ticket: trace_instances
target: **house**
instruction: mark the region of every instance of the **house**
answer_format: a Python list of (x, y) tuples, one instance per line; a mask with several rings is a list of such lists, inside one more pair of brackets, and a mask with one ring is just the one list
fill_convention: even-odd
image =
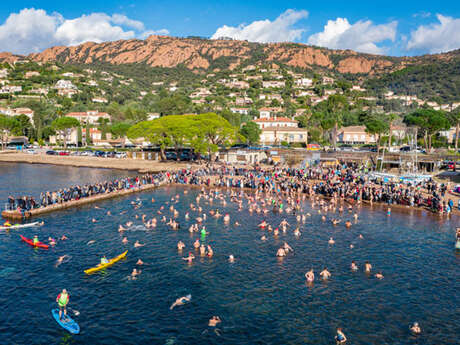
[(308, 138), (308, 132), (305, 128), (291, 127), (282, 127), (275, 126), (263, 128), (260, 137), (260, 141), (262, 145), (269, 145), (273, 144), (278, 145), (284, 141), (288, 143), (305, 143)]
[(40, 76), (40, 73), (37, 71), (27, 71), (25, 74), (25, 78), (28, 78), (26, 79), (36, 76)]
[(259, 110), (260, 118), (263, 119), (267, 119), (273, 117), (277, 114), (282, 112), (282, 109), (280, 108), (260, 108)]
[(108, 113), (96, 111), (88, 111), (86, 112), (71, 112), (65, 115), (66, 116), (75, 118), (83, 124), (89, 123), (90, 124), (97, 124), (99, 118), (107, 119), (110, 123), (111, 117)]
[(349, 126), (347, 127), (343, 127), (339, 129), (338, 136), (338, 142), (346, 144), (376, 144), (376, 139), (373, 135), (367, 134), (365, 126)]
[(12, 108), (14, 109), (8, 108), (0, 108), (0, 114), (1, 114), (9, 116), (18, 116), (22, 114), (27, 116), (30, 120), (33, 125), (33, 120), (34, 112), (32, 109), (28, 108)]
[(72, 89), (77, 90), (77, 88), (70, 80), (66, 80), (63, 79), (59, 80), (58, 81), (55, 85), (54, 88), (59, 90), (60, 89)]
[(269, 127), (278, 127), (282, 128), (291, 127), (298, 127), (298, 122), (289, 118), (283, 117), (278, 117), (274, 116), (276, 117), (266, 118), (260, 118), (253, 121), (262, 129)]
[(48, 88), (38, 88), (36, 89), (32, 89), (28, 92), (35, 94), (40, 94), (47, 95), (49, 91)]
[(446, 138), (448, 143), (451, 144), (455, 142), (456, 134), (456, 127), (452, 127), (448, 130), (442, 131), (439, 132), (439, 135), (444, 137)]
[(330, 77), (324, 76), (322, 78), (322, 84), (324, 85), (328, 85), (329, 83), (329, 85), (334, 83), (334, 79)]
[(233, 113), (237, 113), (243, 115), (248, 115), (249, 113), (249, 108), (230, 108), (230, 111)]
[(285, 81), (281, 80), (278, 80), (274, 81), (263, 81), (262, 84), (263, 88), (284, 88), (285, 86)]
[(328, 95), (327, 96), (331, 95), (335, 95), (337, 92), (336, 90), (332, 89), (333, 90), (329, 89), (325, 89), (327, 90), (324, 90), (324, 95)]
[(0, 90), (0, 94), (14, 93), (18, 92), (22, 92), (22, 86), (8, 85), (4, 85)]
[(250, 105), (254, 103), (253, 102), (251, 98), (245, 97), (238, 97), (237, 99), (236, 97), (235, 104), (238, 106)]
[(92, 102), (95, 103), (108, 103), (108, 100), (104, 98), (100, 97), (94, 97), (93, 99), (92, 97)]
[(149, 121), (160, 118), (160, 114), (158, 113), (148, 113), (147, 116), (147, 120)]
[(361, 92), (365, 92), (366, 90), (367, 89), (360, 87), (362, 86), (357, 85), (353, 85), (351, 89), (351, 90)]
[(295, 80), (295, 85), (299, 86), (300, 87), (311, 87), (313, 84), (313, 80), (308, 78), (300, 78)]
[(59, 96), (68, 97), (70, 98), (74, 95), (79, 93), (79, 90), (71, 88), (72, 89), (58, 89), (58, 94)]
[(8, 69), (4, 68), (5, 69), (1, 69), (0, 72), (0, 78), (5, 78), (7, 77), (9, 72)]

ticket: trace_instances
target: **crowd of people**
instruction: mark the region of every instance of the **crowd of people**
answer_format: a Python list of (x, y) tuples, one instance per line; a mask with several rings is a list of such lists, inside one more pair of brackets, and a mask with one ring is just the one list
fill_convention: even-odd
[(51, 192), (45, 192), (41, 194), (38, 200), (30, 196), (23, 196), (15, 199), (12, 195), (8, 199), (8, 209), (24, 212), (34, 209), (81, 199), (91, 197), (95, 195), (109, 193), (136, 188), (146, 185), (156, 185), (172, 183), (212, 187), (222, 187), (245, 188), (264, 191), (273, 190), (280, 192), (294, 190), (310, 195), (321, 195), (328, 198), (337, 197), (348, 200), (353, 203), (360, 203), (364, 201), (371, 204), (375, 202), (391, 205), (404, 205), (414, 207), (424, 207), (441, 214), (450, 214), (455, 207), (460, 208), (460, 199), (456, 207), (452, 199), (446, 197), (448, 186), (431, 180), (412, 184), (405, 184), (396, 182), (379, 180), (371, 180), (365, 172), (364, 167), (360, 167), (356, 164), (349, 164), (341, 163), (334, 167), (317, 166), (303, 169), (298, 169), (278, 167), (263, 169), (257, 166), (244, 168), (221, 165), (211, 165), (190, 169), (186, 169), (119, 179), (92, 184), (78, 185)]

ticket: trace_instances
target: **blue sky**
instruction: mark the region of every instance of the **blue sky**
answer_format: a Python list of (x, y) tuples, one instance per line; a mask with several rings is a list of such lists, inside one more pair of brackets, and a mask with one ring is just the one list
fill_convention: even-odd
[(106, 0), (82, 0), (73, 2), (44, 0), (38, 1), (19, 1), (14, 2), (0, 1), (0, 51), (10, 51), (17, 53), (37, 52), (53, 45), (64, 45), (77, 44), (90, 40), (96, 42), (137, 37), (142, 39), (150, 34), (168, 34), (174, 36), (187, 36), (192, 35), (210, 37), (226, 36), (260, 42), (293, 41), (340, 49), (352, 49), (369, 53), (395, 55), (413, 55), (441, 52), (460, 48), (460, 5), (453, 1), (446, 2), (410, 1), (390, 1), (380, 6), (370, 1), (357, 2), (335, 1), (278, 1), (268, 0), (209, 1), (205, 0), (185, 1), (146, 0), (134, 1)]

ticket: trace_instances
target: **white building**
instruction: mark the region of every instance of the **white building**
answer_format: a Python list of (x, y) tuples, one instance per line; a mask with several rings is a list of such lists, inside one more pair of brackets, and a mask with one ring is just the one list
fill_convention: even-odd
[(243, 115), (248, 115), (249, 113), (249, 108), (230, 108), (230, 111), (233, 113), (237, 113)]
[(66, 116), (75, 118), (83, 124), (89, 123), (90, 124), (97, 124), (99, 118), (107, 119), (107, 120), (111, 121), (111, 117), (108, 113), (96, 111), (89, 111), (85, 112), (72, 112), (65, 115)]
[(69, 80), (60, 79), (56, 84), (54, 88), (57, 89), (75, 89), (76, 91), (77, 87)]
[(300, 78), (295, 80), (295, 85), (299, 86), (300, 87), (311, 87), (313, 83), (313, 80), (308, 78)]

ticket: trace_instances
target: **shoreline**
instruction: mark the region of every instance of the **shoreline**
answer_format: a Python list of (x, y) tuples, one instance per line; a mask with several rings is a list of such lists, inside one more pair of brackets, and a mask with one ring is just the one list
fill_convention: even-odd
[(107, 169), (112, 169), (130, 171), (137, 171), (142, 174), (145, 173), (155, 173), (167, 171), (174, 171), (186, 168), (192, 164), (189, 162), (162, 162), (150, 160), (127, 158), (105, 158), (95, 157), (73, 156), (57, 156), (41, 154), (29, 154), (13, 152), (4, 152), (0, 154), (0, 162), (9, 163), (47, 164), (52, 165), (77, 167)]

